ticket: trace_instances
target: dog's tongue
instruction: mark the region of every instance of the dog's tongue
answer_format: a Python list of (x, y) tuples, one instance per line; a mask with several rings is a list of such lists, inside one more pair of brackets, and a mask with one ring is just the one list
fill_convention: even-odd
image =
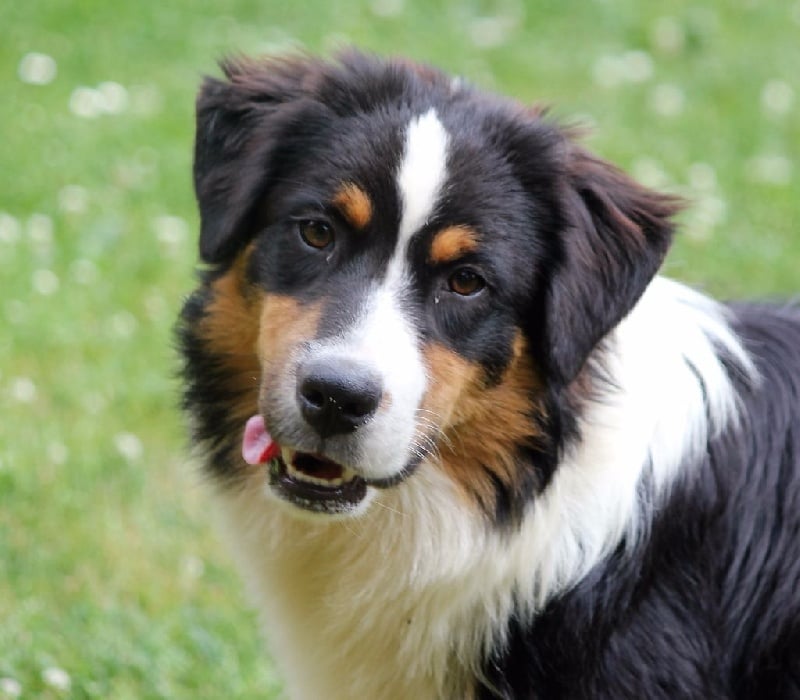
[(253, 465), (261, 464), (271, 460), (280, 453), (280, 447), (267, 432), (262, 415), (256, 415), (248, 419), (245, 427), (242, 446), (242, 455), (246, 463)]

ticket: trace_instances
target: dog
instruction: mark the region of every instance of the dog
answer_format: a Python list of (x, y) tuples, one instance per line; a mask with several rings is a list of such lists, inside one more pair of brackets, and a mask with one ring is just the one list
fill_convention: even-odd
[(646, 188), (592, 153), (545, 111), (481, 91), (428, 66), (346, 50), (331, 60), (306, 55), (223, 61), (224, 78), (205, 78), (198, 98), (194, 180), (200, 215), (200, 283), (181, 311), (178, 332), (191, 437), (210, 479), (225, 539), (242, 573), (291, 698), (323, 698), (799, 698), (800, 677), (800, 309), (790, 304), (722, 304), (658, 274), (673, 235), (680, 200)]

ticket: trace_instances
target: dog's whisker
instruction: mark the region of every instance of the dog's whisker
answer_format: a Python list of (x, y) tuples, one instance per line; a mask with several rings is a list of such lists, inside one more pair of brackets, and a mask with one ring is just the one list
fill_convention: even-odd
[(396, 514), (402, 517), (408, 517), (408, 514), (404, 512), (394, 508), (384, 503), (379, 499), (376, 499), (374, 502), (377, 506), (391, 512)]

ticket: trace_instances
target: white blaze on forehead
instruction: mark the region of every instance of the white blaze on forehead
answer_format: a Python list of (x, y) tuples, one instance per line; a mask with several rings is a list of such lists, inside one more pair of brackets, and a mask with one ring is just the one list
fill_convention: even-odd
[(414, 449), (417, 411), (427, 384), (426, 372), (413, 319), (408, 318), (402, 299), (408, 278), (405, 269), (409, 241), (425, 224), (434, 212), (446, 175), (448, 135), (432, 107), (425, 113), (411, 120), (406, 130), (403, 157), (397, 172), (397, 182), (400, 199), (401, 215), (397, 243), (383, 283), (372, 292), (361, 327), (360, 347), (365, 350), (382, 375), (386, 392), (391, 398), (386, 408), (363, 436), (362, 452), (370, 457), (370, 476), (392, 477), (405, 465)]
[(439, 120), (434, 109), (432, 108), (424, 114), (413, 119), (408, 125), (405, 137), (404, 155), (398, 171), (397, 180), (400, 195), (402, 212), (395, 258), (403, 256), (411, 236), (424, 225), (433, 212), (442, 186), (446, 178), (446, 166), (448, 142), (448, 134)]

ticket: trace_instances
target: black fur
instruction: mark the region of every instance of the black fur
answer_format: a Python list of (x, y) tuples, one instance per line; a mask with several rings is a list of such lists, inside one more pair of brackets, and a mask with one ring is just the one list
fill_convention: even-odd
[[(418, 236), (415, 292), (406, 302), (423, 321), (418, 325), (424, 339), (441, 343), (484, 367), (488, 383), (499, 380), (511, 356), (511, 342), (518, 327), (525, 333), (538, 366), (547, 376), (547, 439), (534, 450), (522, 445), (519, 450), (532, 460), (530, 484), (546, 484), (563, 447), (574, 434), (568, 385), (583, 368), (590, 350), (628, 312), (660, 264), (671, 239), (675, 201), (642, 188), (608, 164), (593, 158), (573, 143), (569, 134), (536, 112), (463, 86), (453, 91), (451, 79), (435, 70), (400, 61), (382, 61), (351, 51), (332, 64), (313, 58), (227, 61), (222, 65), (228, 81), (207, 78), (198, 100), (194, 176), (201, 217), (200, 253), (202, 260), (225, 268), (249, 240), (269, 238), (270, 246), (258, 245), (252, 263), (253, 276), (266, 290), (306, 300), (329, 299), (320, 333), (337, 331), (338, 320), (351, 318), (365, 280), (374, 279), (391, 253), (400, 209), (393, 176), (402, 148), (399, 133), (411, 117), (433, 106), (456, 142), (451, 149), (447, 195), (428, 224), (430, 231), (453, 222), (491, 233), (492, 239), (473, 257), (460, 261), (479, 265), (493, 291), (469, 304), (453, 303), (439, 292), (449, 269), (432, 268), (424, 261), (428, 237)], [(349, 236), (337, 219), (319, 206), (343, 180), (358, 183), (379, 206), (366, 236)], [(330, 264), (325, 255), (301, 257), (293, 227), (298, 218), (321, 215), (329, 216), (342, 241), (335, 254), (344, 264)], [(531, 491), (519, 484), (498, 496), (501, 520), (523, 509)], [(196, 381), (204, 373), (189, 362), (186, 372)]]
[[(581, 438), (577, 419), (595, 389), (614, 380), (590, 354), (601, 357), (605, 337), (633, 307), (660, 266), (671, 240), (678, 201), (645, 189), (576, 145), (571, 135), (538, 113), (463, 86), (454, 91), (449, 76), (401, 61), (384, 61), (352, 52), (331, 63), (308, 57), (260, 62), (226, 61), (225, 80), (207, 79), (198, 100), (194, 178), (201, 215), (200, 258), (212, 267), (184, 307), (178, 333), (184, 361), (184, 407), (194, 416), (194, 439), (209, 446), (208, 468), (224, 479), (236, 478), (241, 421), (228, 410), (248, 389), (233, 389), (225, 357), (212, 354), (198, 330), (212, 297), (211, 284), (249, 243), (254, 243), (247, 282), (261, 291), (323, 306), (319, 337), (331, 336), (350, 322), (367, 285), (380, 275), (395, 246), (401, 208), (394, 180), (402, 149), (400, 134), (408, 120), (433, 106), (453, 141), (444, 198), (410, 250), (415, 278), (405, 301), (423, 342), (437, 342), (483, 368), (487, 388), (500, 382), (511, 359), (515, 333), (521, 332), (542, 381), (530, 403), (538, 407), (539, 438), (515, 446), (517, 477), (511, 484), (484, 464), (495, 498), (482, 506), (488, 524), (513, 537), (525, 510), (549, 484), (566, 450)], [(508, 641), (485, 658), (478, 694), (486, 698), (800, 698), (800, 312), (794, 308), (732, 306), (734, 327), (755, 359), (763, 381), (756, 387), (733, 360), (725, 364), (741, 397), (741, 420), (710, 440), (704, 457), (681, 472), (690, 476), (676, 483), (641, 541), (626, 544), (532, 620), (518, 615), (508, 621)], [(436, 229), (453, 224), (470, 226), (488, 237), (465, 261), (481, 270), (492, 292), (466, 302), (441, 294), (450, 268), (426, 260), (427, 245)], [(342, 181), (358, 184), (377, 205), (367, 230), (356, 235), (327, 204)], [(298, 220), (323, 217), (334, 228), (339, 242), (333, 254), (304, 249), (295, 234)]]
[(741, 422), (710, 441), (705, 459), (686, 470), (693, 477), (676, 484), (668, 504), (660, 509), (649, 536), (630, 553), (621, 551), (598, 567), (573, 590), (550, 603), (536, 620), (511, 619), (509, 644), (487, 660), (481, 698), (648, 699), (800, 699), (800, 369), (800, 308), (738, 305), (734, 307), (734, 326), (754, 358), (762, 381), (756, 386), (740, 377), (736, 384), (742, 398)]

